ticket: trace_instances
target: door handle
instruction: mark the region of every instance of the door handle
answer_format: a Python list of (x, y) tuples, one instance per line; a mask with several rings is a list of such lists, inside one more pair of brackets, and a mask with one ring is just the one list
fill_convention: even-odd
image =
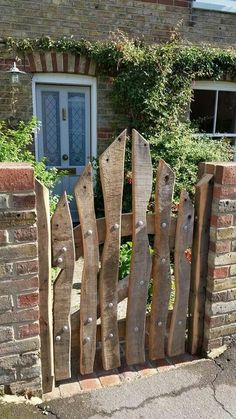
[(65, 121), (66, 121), (66, 109), (64, 108), (62, 108), (62, 120)]
[(64, 161), (68, 160), (68, 155), (67, 154), (63, 154), (62, 157), (62, 158)]

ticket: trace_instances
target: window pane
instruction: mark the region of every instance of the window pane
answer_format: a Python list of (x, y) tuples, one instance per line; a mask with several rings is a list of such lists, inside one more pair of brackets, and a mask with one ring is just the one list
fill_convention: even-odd
[(44, 155), (47, 159), (47, 166), (60, 166), (61, 162), (60, 137), (60, 129), (59, 106), (59, 92), (42, 91), (42, 121), (43, 135), (44, 151)]
[(84, 166), (86, 163), (86, 150), (85, 146), (86, 136), (86, 126), (85, 103), (85, 93), (68, 93), (68, 98), (69, 120), (69, 138), (70, 160), (70, 165), (79, 166)]
[(219, 133), (236, 133), (236, 92), (227, 92), (219, 91), (218, 102), (218, 110), (217, 115), (216, 132)]
[(208, 90), (195, 90), (193, 100), (191, 103), (190, 116), (191, 121), (195, 124), (199, 132), (213, 133), (214, 119), (215, 104), (215, 100), (216, 92)]

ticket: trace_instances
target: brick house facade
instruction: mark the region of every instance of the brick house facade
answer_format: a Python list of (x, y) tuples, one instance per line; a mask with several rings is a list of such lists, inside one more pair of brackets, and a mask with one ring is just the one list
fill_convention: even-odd
[[(10, 2), (2, 2), (1, 25), (0, 38), (11, 36), (15, 38), (32, 38), (48, 35), (54, 38), (73, 35), (75, 39), (102, 40), (107, 39), (112, 31), (120, 30), (133, 37), (138, 37), (149, 43), (163, 42), (169, 39), (171, 32), (177, 27), (184, 40), (194, 43), (206, 42), (216, 46), (231, 47), (236, 41), (235, 11), (232, 5), (236, 0), (208, 0), (208, 4), (202, 0), (191, 1), (187, 0), (114, 0), (110, 1), (100, 0), (95, 1), (53, 0), (44, 0), (39, 3), (25, 0), (18, 2), (14, 0)], [(88, 151), (86, 158), (92, 154), (100, 154), (107, 146), (112, 136), (124, 128), (126, 124), (124, 116), (115, 115), (113, 111), (110, 96), (112, 85), (112, 80), (95, 73), (89, 62), (71, 62), (71, 57), (64, 53), (63, 57), (43, 54), (31, 58), (27, 56), (16, 63), (19, 69), (26, 71), (29, 75), (22, 77), (22, 83), (17, 89), (17, 94), (12, 91), (8, 75), (4, 72), (9, 69), (16, 57), (6, 54), (3, 47), (0, 51), (0, 118), (8, 118), (13, 114), (18, 118), (25, 120), (29, 119), (32, 114), (36, 91), (32, 93), (32, 86), (35, 82), (35, 75), (72, 74), (79, 77), (73, 83), (80, 86), (80, 75), (85, 76), (84, 84), (88, 83), (86, 76), (96, 79), (96, 110), (91, 105), (91, 116), (95, 111), (92, 145)], [(39, 83), (50, 84), (46, 76), (43, 80), (39, 78)], [(58, 84), (63, 85), (63, 80), (58, 79)]]

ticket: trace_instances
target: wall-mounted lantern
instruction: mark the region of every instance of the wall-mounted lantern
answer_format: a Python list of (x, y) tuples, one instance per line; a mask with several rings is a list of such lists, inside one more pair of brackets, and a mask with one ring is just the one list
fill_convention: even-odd
[(12, 85), (16, 85), (20, 83), (20, 74), (27, 74), (23, 71), (19, 70), (17, 66), (16, 67), (16, 62), (14, 62), (12, 67), (6, 72), (9, 73), (11, 77), (11, 81)]

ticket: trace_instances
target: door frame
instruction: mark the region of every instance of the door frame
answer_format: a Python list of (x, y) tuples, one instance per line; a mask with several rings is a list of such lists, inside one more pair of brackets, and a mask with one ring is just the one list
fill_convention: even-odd
[[(90, 87), (90, 116), (91, 148), (90, 147), (92, 157), (97, 157), (97, 81), (95, 77), (81, 75), (69, 74), (65, 74), (51, 73), (49, 74), (41, 73), (39, 74), (34, 74), (32, 81), (32, 92), (33, 110), (33, 114), (36, 118), (36, 89), (38, 84), (48, 84), (65, 86), (69, 85), (74, 86), (81, 86)], [(35, 134), (35, 152), (36, 160), (40, 159), (39, 158), (38, 147), (38, 143), (37, 132)]]

